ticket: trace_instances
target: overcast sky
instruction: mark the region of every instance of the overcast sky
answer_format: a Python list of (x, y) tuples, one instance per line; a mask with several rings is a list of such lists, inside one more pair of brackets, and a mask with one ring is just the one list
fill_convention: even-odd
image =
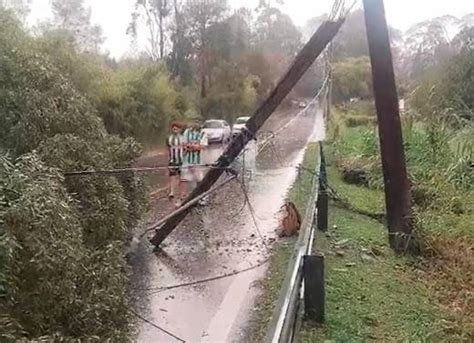
[[(405, 30), (414, 23), (438, 16), (448, 14), (460, 17), (468, 13), (474, 12), (474, 0), (385, 0), (386, 13), (389, 24), (401, 30)], [(104, 48), (110, 52), (112, 56), (118, 57), (129, 50), (129, 38), (124, 34), (130, 21), (130, 16), (135, 0), (85, 0), (92, 9), (92, 20), (102, 26), (106, 39)], [(334, 0), (285, 0), (282, 9), (291, 16), (296, 25), (302, 26), (310, 18), (328, 12)], [(49, 0), (32, 0), (32, 15), (30, 19), (32, 23), (50, 16), (50, 9)], [(232, 7), (244, 6), (254, 8), (259, 0), (228, 0)]]

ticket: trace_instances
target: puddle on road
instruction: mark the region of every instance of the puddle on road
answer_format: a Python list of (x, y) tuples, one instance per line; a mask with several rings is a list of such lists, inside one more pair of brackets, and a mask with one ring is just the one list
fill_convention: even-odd
[[(255, 215), (254, 219), (247, 205), (243, 208), (244, 200), (239, 184), (235, 183), (225, 190), (226, 194), (216, 194), (208, 207), (196, 209), (192, 220), (188, 217), (182, 225), (166, 240), (162, 251), (156, 254), (142, 254), (148, 267), (148, 278), (145, 282), (147, 290), (142, 296), (147, 308), (143, 313), (145, 317), (189, 342), (207, 341), (211, 342), (238, 341), (246, 338), (238, 336), (252, 311), (258, 290), (254, 286), (255, 281), (263, 278), (267, 265), (260, 265), (269, 255), (266, 249), (276, 237), (275, 230), (278, 225), (278, 212), (284, 201), (288, 190), (296, 178), (296, 165), (302, 162), (306, 140), (285, 157), (285, 166), (271, 153), (262, 154), (252, 161), (253, 151), (247, 151), (245, 164), (252, 167), (251, 179), (245, 184)], [(172, 342), (174, 339), (150, 325), (144, 324), (139, 328), (138, 342)], [(236, 275), (197, 285), (163, 291), (157, 288), (195, 281), (238, 271), (257, 265), (261, 266)], [(205, 152), (203, 163), (212, 163), (222, 152), (221, 146), (210, 146)], [(307, 138), (314, 135), (311, 127), (305, 133)]]

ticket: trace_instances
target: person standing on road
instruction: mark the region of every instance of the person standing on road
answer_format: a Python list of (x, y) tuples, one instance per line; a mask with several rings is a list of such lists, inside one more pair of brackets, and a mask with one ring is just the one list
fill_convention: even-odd
[(197, 182), (199, 182), (201, 178), (201, 169), (200, 171), (202, 150), (205, 145), (207, 145), (206, 136), (198, 123), (194, 123), (185, 131), (184, 135), (186, 143), (186, 148), (184, 165), (186, 169), (187, 178), (185, 178), (189, 183), (189, 192), (196, 187)]
[(180, 178), (182, 165), (183, 165), (185, 142), (184, 138), (182, 134), (182, 130), (181, 126), (177, 123), (171, 123), (171, 130), (170, 134), (167, 138), (166, 143), (168, 149), (168, 153), (169, 191), (169, 198), (173, 199), (176, 195), (178, 188), (180, 192), (179, 196), (181, 197), (185, 194), (180, 186)]

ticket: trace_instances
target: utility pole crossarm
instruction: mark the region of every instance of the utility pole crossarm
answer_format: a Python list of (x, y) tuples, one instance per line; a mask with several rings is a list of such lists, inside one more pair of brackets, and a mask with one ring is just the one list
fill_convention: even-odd
[[(228, 167), (239, 154), (245, 146), (256, 134), (265, 122), (284, 99), (315, 60), (324, 50), (328, 44), (335, 36), (343, 23), (343, 18), (335, 22), (331, 21), (327, 21), (322, 24), (298, 54), (290, 68), (267, 98), (256, 111), (252, 117), (246, 122), (246, 129), (240, 134), (236, 136), (216, 162), (216, 167)], [(157, 231), (155, 235), (149, 242), (158, 247), (161, 243), (185, 217), (191, 208), (172, 217)], [(224, 171), (222, 168), (214, 168), (209, 171), (202, 180), (186, 199), (184, 203), (191, 201), (194, 198), (205, 192), (217, 181)]]

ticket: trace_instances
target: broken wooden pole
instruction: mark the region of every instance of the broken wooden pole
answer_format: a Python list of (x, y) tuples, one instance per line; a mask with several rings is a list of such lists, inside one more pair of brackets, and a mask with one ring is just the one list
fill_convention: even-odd
[(307, 319), (320, 323), (324, 323), (325, 317), (325, 292), (324, 269), (324, 256), (320, 255), (305, 255), (303, 261), (304, 298), (304, 312)]
[[(267, 98), (259, 107), (251, 118), (247, 121), (245, 130), (234, 138), (215, 164), (218, 167), (227, 167), (238, 156), (249, 140), (253, 138), (257, 132), (289, 93), (317, 57), (323, 52), (327, 45), (337, 33), (343, 22), (343, 18), (335, 22), (331, 21), (327, 21), (322, 24), (298, 54), (293, 63), (287, 72)], [(191, 208), (190, 208), (170, 218), (157, 232), (150, 242), (157, 247), (174, 229), (185, 217)], [(222, 174), (224, 170), (220, 168), (214, 168), (209, 171), (203, 179), (185, 200), (185, 203), (198, 196), (209, 189), (218, 179)]]
[(404, 252), (408, 249), (414, 248), (412, 236), (411, 205), (411, 197), (406, 167), (398, 100), (388, 30), (385, 15), (383, 0), (363, 0), (368, 41), (371, 62), (374, 94), (377, 113), (382, 165), (383, 171), (389, 241), (392, 248), (398, 252)]
[(204, 192), (193, 199), (185, 203), (181, 206), (168, 215), (149, 226), (145, 231), (140, 237), (144, 235), (148, 232), (155, 229), (164, 223), (171, 218), (197, 204), (201, 200), (212, 193), (218, 190), (231, 181), (236, 179), (237, 175), (233, 175), (229, 177), (229, 178), (217, 185)]

